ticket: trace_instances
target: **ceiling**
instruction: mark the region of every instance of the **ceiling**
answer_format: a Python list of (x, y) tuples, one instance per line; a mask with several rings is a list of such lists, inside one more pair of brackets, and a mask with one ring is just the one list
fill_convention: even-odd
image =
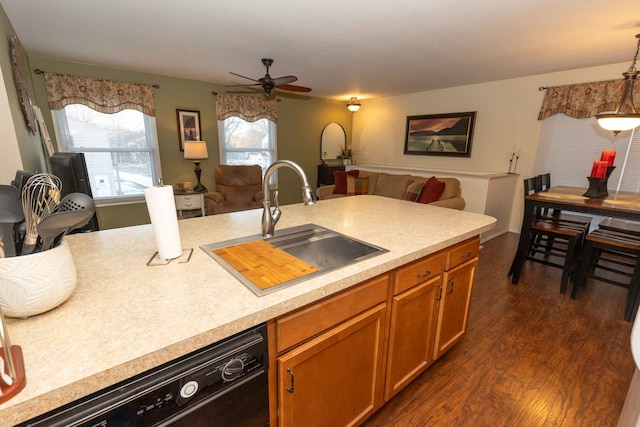
[(266, 73), (260, 58), (274, 58), (270, 76), (297, 75), (296, 85), (312, 87), (311, 96), (346, 100), (351, 96), (367, 99), (593, 66), (632, 61), (636, 46), (635, 34), (640, 33), (640, 0), (488, 0), (472, 2), (466, 0), (407, 0), (400, 2), (385, 0), (272, 0), (265, 2), (250, 0), (152, 0), (0, 0), (26, 51), (32, 55), (228, 85), (251, 82), (232, 75), (230, 71), (257, 79)]

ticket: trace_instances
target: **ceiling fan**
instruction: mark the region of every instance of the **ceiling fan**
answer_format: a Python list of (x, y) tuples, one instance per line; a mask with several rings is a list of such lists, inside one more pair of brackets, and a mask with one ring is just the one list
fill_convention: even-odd
[(290, 83), (297, 81), (297, 77), (292, 75), (272, 78), (269, 73), (269, 67), (273, 64), (273, 60), (268, 58), (263, 58), (262, 62), (266, 68), (266, 72), (265, 76), (256, 80), (233, 72), (229, 73), (255, 82), (254, 84), (231, 85), (227, 87), (233, 87), (242, 86), (246, 87), (253, 86), (261, 86), (268, 96), (275, 89), (299, 92), (309, 92), (313, 89), (304, 86), (292, 85)]

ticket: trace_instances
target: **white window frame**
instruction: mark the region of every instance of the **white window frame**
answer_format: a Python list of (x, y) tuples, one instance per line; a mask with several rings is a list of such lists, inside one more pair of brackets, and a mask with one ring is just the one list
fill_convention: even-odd
[[(277, 124), (269, 119), (260, 119), (262, 120), (266, 120), (268, 124), (268, 131), (269, 147), (238, 149), (234, 149), (227, 147), (227, 137), (225, 129), (225, 122), (228, 120), (241, 120), (251, 124), (240, 117), (231, 117), (226, 119), (218, 121), (220, 161), (223, 164), (229, 164), (227, 154), (234, 152), (244, 153), (261, 152), (267, 151), (271, 153), (271, 160), (267, 163), (271, 164), (277, 160)], [(272, 176), (270, 184), (270, 188), (274, 189), (277, 188), (277, 171)], [(268, 165), (261, 165), (263, 178), (266, 172)], [(247, 165), (256, 163), (249, 162), (248, 161)]]
[[(58, 150), (62, 152), (77, 152), (88, 153), (95, 152), (106, 153), (147, 152), (151, 163), (151, 169), (152, 179), (151, 186), (157, 184), (162, 177), (155, 117), (142, 113), (144, 118), (145, 136), (147, 144), (147, 148), (137, 148), (133, 149), (121, 148), (116, 148), (110, 149), (106, 147), (95, 148), (89, 147), (84, 147), (80, 148), (71, 146), (70, 142), (63, 136), (69, 133), (67, 128), (66, 130), (59, 129), (59, 121), (56, 116), (63, 113), (64, 109), (51, 111)], [(96, 206), (109, 206), (138, 203), (146, 201), (142, 192), (142, 194), (117, 196), (101, 197), (94, 195)], [(69, 104), (72, 105), (84, 105), (82, 104)]]

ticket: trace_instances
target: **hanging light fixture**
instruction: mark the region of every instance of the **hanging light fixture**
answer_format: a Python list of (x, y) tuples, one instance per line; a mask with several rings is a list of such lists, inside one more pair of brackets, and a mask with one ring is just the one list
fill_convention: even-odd
[(358, 101), (357, 97), (351, 97), (347, 105), (347, 107), (351, 112), (355, 112), (359, 110), (361, 106), (360, 102)]
[[(603, 113), (596, 115), (597, 122), (602, 128), (613, 131), (615, 135), (622, 131), (634, 129), (640, 125), (640, 115), (636, 111), (633, 100), (633, 94), (634, 84), (639, 73), (636, 69), (636, 63), (640, 47), (640, 34), (637, 34), (638, 44), (632, 64), (628, 71), (622, 73), (624, 77), (624, 88), (622, 98), (619, 104), (613, 113)], [(630, 105), (630, 111), (625, 111), (625, 107), (628, 101)]]

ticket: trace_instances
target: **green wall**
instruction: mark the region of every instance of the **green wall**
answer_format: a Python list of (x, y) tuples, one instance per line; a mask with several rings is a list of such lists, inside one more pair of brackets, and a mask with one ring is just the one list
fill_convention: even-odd
[(0, 35), (5, 41), (4, 47), (0, 52), (0, 65), (6, 90), (19, 147), (18, 147), (24, 169), (30, 171), (45, 172), (47, 167), (42, 144), (39, 134), (33, 135), (28, 130), (24, 116), (21, 109), (17, 92), (14, 81), (10, 48), (10, 38), (15, 32), (3, 9), (0, 7)]
[[(225, 87), (217, 84), (88, 65), (32, 56), (30, 60), (32, 69), (40, 69), (45, 71), (150, 84), (157, 84), (161, 87), (155, 90), (156, 119), (162, 175), (165, 184), (188, 181), (194, 181), (193, 162), (184, 159), (179, 147), (176, 114), (176, 109), (200, 110), (202, 140), (207, 142), (210, 158), (201, 162), (203, 184), (210, 190), (215, 189), (214, 176), (215, 165), (219, 163), (218, 131), (214, 96), (211, 91), (224, 92)], [(291, 160), (301, 165), (311, 184), (315, 187), (317, 176), (316, 168), (320, 161), (320, 135), (325, 125), (333, 121), (340, 123), (345, 129), (347, 136), (351, 135), (352, 115), (346, 108), (344, 102), (282, 93), (278, 97), (278, 158)], [(99, 207), (98, 218), (101, 228), (113, 228), (150, 222), (145, 203)], [(294, 173), (280, 169), (280, 204), (297, 203), (301, 201), (299, 180)], [(55, 137), (49, 108), (47, 104), (44, 77), (32, 74), (37, 101), (42, 110), (51, 136)]]

